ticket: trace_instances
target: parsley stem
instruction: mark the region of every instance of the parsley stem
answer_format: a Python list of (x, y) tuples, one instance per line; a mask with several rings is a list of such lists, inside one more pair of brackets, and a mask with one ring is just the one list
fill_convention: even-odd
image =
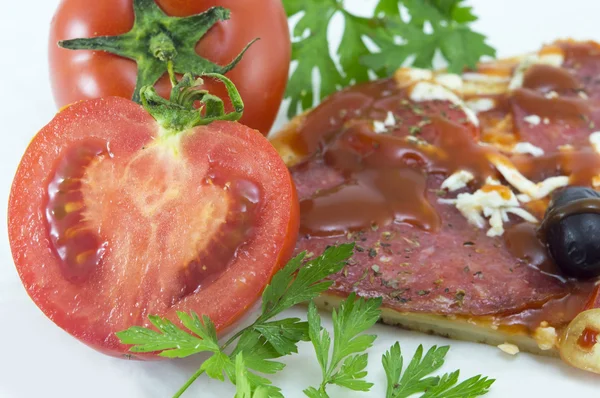
[(193, 383), (196, 379), (202, 375), (205, 371), (204, 369), (199, 368), (181, 388), (177, 391), (173, 397), (174, 398), (180, 398), (183, 394)]
[[(172, 398), (180, 398), (185, 391), (205, 372), (203, 369), (198, 369), (194, 375), (190, 377), (190, 378)], [(243, 329), (239, 331), (233, 336), (225, 343), (221, 347), (221, 351), (223, 351), (229, 346), (233, 343), (247, 330), (251, 328), (254, 324), (249, 327)]]
[(245, 332), (253, 327), (256, 323), (254, 323), (254, 324), (239, 331), (233, 336), (225, 343), (221, 346), (221, 350), (223, 351), (230, 345), (234, 342)]

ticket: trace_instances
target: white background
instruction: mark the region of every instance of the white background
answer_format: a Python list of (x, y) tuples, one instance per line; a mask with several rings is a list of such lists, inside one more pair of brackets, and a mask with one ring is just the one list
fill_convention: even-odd
[[(43, 397), (170, 397), (199, 365), (199, 358), (171, 362), (151, 363), (130, 362), (106, 357), (84, 346), (48, 321), (29, 299), (20, 283), (11, 258), (4, 221), (10, 184), (20, 158), (32, 136), (51, 119), (56, 110), (50, 93), (46, 53), (48, 26), (59, 0), (4, 1), (0, 17), (0, 206), (3, 224), (0, 230), (0, 398)], [(378, 397), (384, 394), (385, 380), (380, 360), (382, 353), (398, 339), (405, 352), (410, 355), (418, 345), (452, 345), (444, 371), (460, 368), (464, 377), (481, 373), (497, 379), (489, 398), (528, 397), (599, 396), (600, 379), (563, 365), (560, 361), (523, 354), (511, 358), (494, 347), (448, 340), (404, 331), (384, 326), (377, 326), (372, 331), (380, 336), (371, 352), (368, 379), (377, 384), (371, 394), (352, 394), (331, 388), (331, 397), (368, 396)], [(600, 2), (595, 0), (471, 0), (481, 20), (476, 23), (477, 29), (488, 35), (491, 44), (498, 49), (499, 57), (535, 50), (542, 44), (563, 37), (600, 40)], [(320, 373), (310, 345), (304, 344), (299, 355), (286, 358), (287, 368), (273, 380), (288, 397), (300, 397), (302, 388), (318, 384)], [(232, 389), (227, 385), (201, 378), (188, 393), (186, 397), (232, 397)], [(369, 10), (373, 0), (347, 0), (357, 10)], [(304, 309), (290, 310), (290, 315), (304, 316)]]

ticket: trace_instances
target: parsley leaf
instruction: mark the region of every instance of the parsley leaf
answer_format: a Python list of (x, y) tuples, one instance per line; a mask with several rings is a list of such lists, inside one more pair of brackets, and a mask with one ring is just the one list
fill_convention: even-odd
[(260, 385), (253, 390), (252, 386), (253, 386), (252, 382), (247, 371), (247, 367), (242, 354), (236, 355), (235, 366), (236, 394), (234, 398), (268, 398), (273, 396), (268, 386)]
[(281, 357), (293, 353), (297, 353), (297, 348), (294, 344), (290, 344), (290, 342), (308, 341), (308, 322), (302, 322), (297, 318), (289, 318), (277, 321), (264, 323), (255, 325), (254, 329), (263, 336), (266, 340)]
[(230, 357), (224, 353), (218, 352), (203, 362), (200, 369), (205, 371), (208, 376), (212, 378), (217, 380), (224, 381), (223, 373), (228, 365), (230, 365)]
[(277, 315), (286, 309), (298, 304), (312, 300), (331, 286), (333, 282), (322, 280), (328, 276), (340, 272), (353, 252), (354, 243), (330, 247), (320, 256), (302, 266), (305, 255), (305, 252), (291, 260), (285, 267), (274, 276), (271, 283), (265, 290), (262, 297), (263, 301), (262, 314), (256, 322), (260, 323)]
[(486, 394), (495, 380), (480, 376), (475, 376), (456, 385), (460, 373), (458, 370), (450, 374), (445, 374), (440, 380), (439, 384), (426, 392), (421, 398), (471, 398), (480, 396)]
[[(482, 56), (495, 56), (495, 50), (486, 44), (484, 36), (472, 30), (469, 24), (477, 20), (471, 7), (463, 5), (466, 0), (379, 0), (371, 17), (366, 18), (357, 16), (345, 9), (343, 0), (283, 0), (288, 17), (299, 16), (299, 20), (293, 30), (292, 59), (297, 64), (290, 77), (286, 97), (291, 99), (288, 116), (292, 117), (302, 110), (308, 109), (327, 96), (347, 85), (369, 81), (371, 71), (380, 77), (391, 76), (399, 66), (407, 64), (423, 68), (431, 68), (437, 51), (445, 58), (450, 72), (460, 72), (466, 67), (474, 67)], [(341, 14), (344, 21), (344, 29), (340, 46), (335, 51), (339, 59), (339, 65), (332, 59), (327, 38), (327, 31), (335, 14)], [(313, 87), (313, 73), (316, 69), (320, 74), (320, 91), (315, 93)], [(380, 50), (374, 51), (366, 45), (365, 37), (370, 39)], [(409, 16), (408, 22), (401, 17), (400, 6), (405, 7)]]
[(144, 327), (132, 327), (125, 331), (119, 332), (116, 334), (123, 344), (134, 345), (130, 348), (130, 352), (144, 353), (161, 351), (160, 356), (172, 358), (183, 358), (201, 352), (209, 351), (214, 352), (219, 352), (219, 346), (214, 325), (208, 317), (204, 317), (201, 322), (196, 314), (188, 315), (179, 311), (178, 316), (184, 326), (185, 326), (199, 337), (190, 334), (184, 331), (168, 320), (153, 315), (149, 316), (150, 322), (159, 330), (158, 332)]
[(318, 388), (310, 387), (303, 391), (308, 397), (327, 397), (326, 388), (327, 384), (334, 384), (357, 391), (369, 391), (373, 384), (364, 380), (367, 374), (366, 369), (369, 355), (363, 352), (370, 348), (377, 336), (362, 334), (376, 323), (380, 315), (381, 298), (367, 300), (359, 298), (353, 293), (341, 304), (338, 310), (334, 310), (332, 316), (334, 332), (333, 349), (330, 355), (330, 350), (332, 341), (329, 333), (326, 329), (321, 330), (321, 319), (314, 303), (310, 304), (308, 313), (309, 333), (317, 358), (322, 370), (322, 382)]
[(432, 346), (423, 358), (423, 347), (419, 346), (413, 358), (403, 373), (403, 359), (399, 343), (395, 343), (383, 356), (382, 362), (387, 378), (387, 387), (386, 398), (406, 398), (418, 393), (424, 393), (420, 398), (473, 398), (486, 394), (495, 380), (486, 377), (478, 376), (473, 377), (457, 385), (459, 375), (459, 371), (441, 376), (429, 376), (444, 365), (444, 359), (450, 347)]
[(290, 115), (295, 115), (299, 109), (307, 109), (312, 107), (314, 103), (312, 81), (314, 68), (319, 70), (321, 74), (321, 98), (337, 90), (344, 85), (344, 79), (331, 58), (324, 55), (329, 54), (329, 44), (327, 38), (327, 30), (331, 19), (337, 10), (332, 6), (333, 2), (329, 0), (311, 0), (304, 2), (296, 0), (284, 0), (288, 16), (296, 15), (299, 11), (305, 11), (305, 16), (298, 22), (293, 32), (293, 37), (300, 37), (308, 30), (309, 36), (292, 44), (292, 60), (299, 60), (299, 65), (292, 74), (288, 83), (288, 95), (291, 99), (289, 110)]
[(252, 392), (250, 382), (248, 378), (247, 368), (243, 358), (243, 354), (236, 355), (235, 368), (236, 390), (235, 398), (252, 398)]

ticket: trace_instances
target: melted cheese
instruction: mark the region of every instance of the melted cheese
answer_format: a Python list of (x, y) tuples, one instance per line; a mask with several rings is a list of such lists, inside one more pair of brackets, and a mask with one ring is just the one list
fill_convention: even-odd
[(396, 125), (396, 120), (393, 113), (390, 111), (388, 111), (386, 118), (383, 122), (381, 121), (376, 121), (378, 120), (373, 121), (374, 132), (379, 134), (381, 133), (385, 133), (389, 130), (387, 129)]
[(465, 104), (456, 94), (444, 86), (428, 82), (422, 81), (415, 84), (410, 91), (410, 99), (416, 102), (433, 101), (437, 100), (442, 101), (448, 101), (462, 109), (467, 117), (475, 126), (479, 126), (479, 121), (475, 113), (469, 108)]
[(465, 188), (469, 182), (470, 182), (474, 179), (474, 175), (470, 172), (465, 170), (461, 170), (454, 173), (449, 177), (442, 183), (441, 188), (447, 190), (451, 192)]
[(488, 217), (490, 228), (486, 234), (491, 237), (500, 236), (504, 233), (503, 223), (509, 221), (509, 213), (514, 214), (529, 222), (535, 223), (539, 222), (534, 216), (519, 207), (520, 203), (514, 194), (508, 187), (495, 184), (485, 186), (473, 193), (461, 193), (454, 199), (440, 199), (439, 203), (454, 205), (469, 222), (471, 224), (482, 229), (486, 227), (486, 223), (485, 219)]
[(535, 157), (539, 157), (544, 155), (544, 150), (538, 147), (537, 147), (530, 143), (526, 142), (518, 142), (512, 149), (512, 153), (519, 154), (529, 154)]
[(592, 133), (589, 137), (589, 141), (595, 151), (599, 154), (600, 154), (600, 131), (599, 131)]
[(508, 87), (510, 91), (522, 87), (527, 70), (532, 66), (538, 64), (543, 64), (558, 67), (562, 66), (564, 59), (564, 55), (560, 52), (542, 52), (539, 54), (531, 54), (523, 58), (517, 67), (515, 71)]
[(559, 188), (567, 186), (569, 183), (569, 177), (565, 176), (550, 177), (539, 183), (534, 183), (521, 174), (509, 160), (500, 156), (492, 155), (488, 157), (490, 161), (502, 175), (507, 182), (521, 193), (528, 196), (531, 199), (541, 199), (547, 196), (555, 190)]
[(540, 116), (536, 115), (529, 115), (525, 117), (524, 116), (524, 121), (525, 121), (530, 124), (535, 126), (540, 124), (541, 123), (541, 119)]
[(463, 81), (462, 77), (456, 74), (444, 73), (436, 75), (434, 79), (436, 83), (438, 83), (452, 90), (457, 92), (461, 92), (463, 85)]
[(465, 102), (466, 106), (472, 110), (477, 113), (486, 112), (495, 108), (496, 103), (493, 99), (487, 98), (479, 98), (477, 99), (469, 100)]

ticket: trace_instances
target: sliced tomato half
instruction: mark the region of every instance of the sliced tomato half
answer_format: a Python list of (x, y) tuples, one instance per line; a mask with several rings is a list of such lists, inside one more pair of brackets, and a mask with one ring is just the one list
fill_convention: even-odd
[(194, 312), (210, 316), (219, 332), (234, 324), (255, 302), (273, 275), (290, 256), (296, 241), (298, 226), (298, 203), (293, 182), (283, 162), (267, 140), (258, 132), (235, 122), (217, 122), (177, 134), (166, 134), (152, 117), (140, 106), (126, 99), (113, 97), (77, 103), (63, 111), (33, 139), (20, 164), (11, 191), (8, 216), (10, 243), (16, 266), (27, 292), (44, 313), (59, 326), (88, 345), (111, 355), (126, 355), (127, 348), (119, 343), (114, 333), (135, 325), (149, 326), (146, 316), (156, 314), (176, 320), (176, 311)]

